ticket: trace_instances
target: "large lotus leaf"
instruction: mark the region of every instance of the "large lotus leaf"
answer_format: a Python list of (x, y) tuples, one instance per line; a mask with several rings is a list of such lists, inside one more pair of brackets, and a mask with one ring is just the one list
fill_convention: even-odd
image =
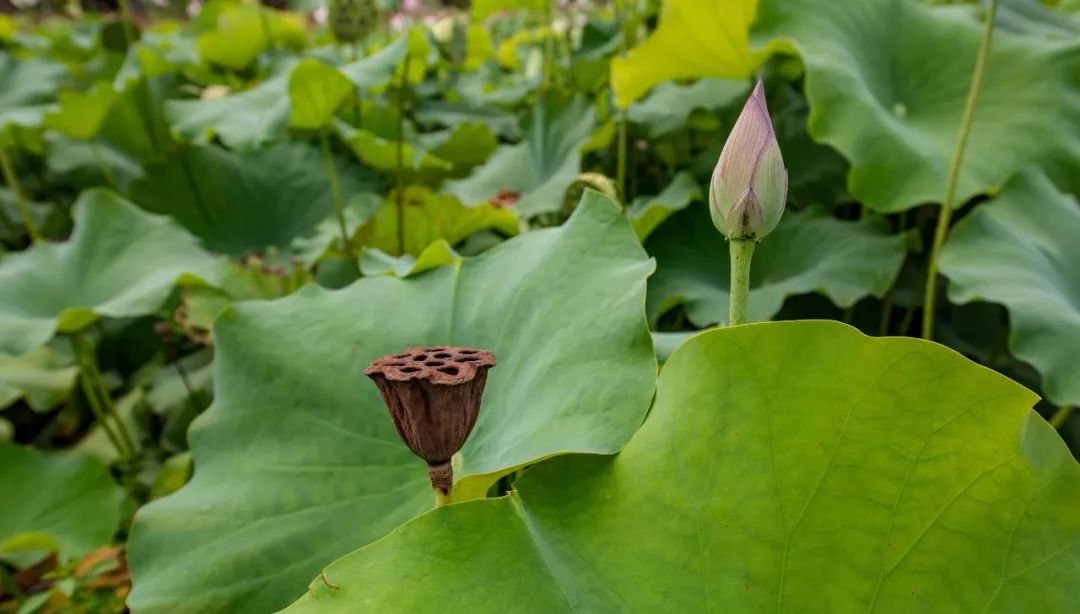
[(482, 123), (499, 136), (507, 139), (516, 140), (520, 139), (520, 130), (517, 119), (512, 113), (498, 109), (483, 107), (473, 107), (468, 105), (448, 103), (441, 100), (423, 100), (413, 114), (414, 118), (418, 123), (448, 127), (453, 127), (465, 123)]
[(1080, 238), (1080, 208), (1074, 196), (1061, 193), (1043, 174), (1025, 173), (1007, 185), (994, 200), (979, 207), (956, 227), (941, 254), (940, 269), (950, 281), (949, 298), (956, 303), (984, 300), (1003, 304), (1008, 309), (1011, 326), (1010, 348), (1015, 356), (1033, 365), (1042, 374), (1045, 395), (1056, 404), (1080, 405)]
[(541, 13), (545, 11), (548, 5), (547, 0), (474, 0), (472, 3), (472, 18), (475, 20), (482, 20), (493, 14), (504, 11), (526, 10)]
[(109, 111), (119, 95), (108, 82), (98, 81), (94, 87), (84, 92), (76, 90), (68, 90), (59, 92), (59, 107), (55, 112), (46, 114), (43, 120), (46, 127), (55, 129), (76, 139), (89, 140), (97, 135)]
[(446, 507), (412, 521), (385, 538), (334, 563), (289, 612), (399, 611), (404, 612), (500, 611), (579, 612), (1028, 612), (1072, 610), (1080, 569), (1080, 468), (1055, 432), (1031, 408), (1037, 395), (937, 344), (906, 338), (873, 339), (836, 322), (780, 322), (721, 329), (694, 337), (675, 354), (661, 372), (656, 401), (643, 427), (617, 457), (564, 456), (532, 468), (517, 483), (516, 495)]
[(21, 398), (25, 398), (29, 406), (36, 411), (47, 411), (66, 398), (74, 385), (78, 374), (71, 352), (63, 350), (58, 342), (40, 347), (20, 356), (10, 356), (0, 353), (0, 409), (5, 408)]
[(466, 179), (448, 182), (444, 189), (469, 205), (487, 202), (504, 192), (518, 193), (521, 197), (516, 206), (526, 216), (560, 209), (564, 192), (581, 170), (581, 149), (589, 140), (595, 121), (595, 115), (591, 106), (583, 97), (577, 97), (565, 104), (551, 99), (539, 102), (533, 109), (523, 142), (498, 148), (487, 162)]
[(36, 449), (10, 444), (0, 444), (0, 490), (3, 494), (3, 503), (0, 507), (0, 560), (27, 551), (58, 551), (62, 560), (77, 558), (91, 550), (109, 544), (119, 525), (123, 492), (113, 481), (106, 467), (92, 458), (72, 453), (49, 455)]
[(691, 174), (686, 172), (679, 172), (668, 186), (659, 195), (639, 197), (627, 208), (627, 214), (640, 240), (644, 240), (660, 225), (667, 219), (676, 212), (685, 209), (692, 201), (703, 199), (703, 193)]
[[(772, 39), (770, 46), (799, 52), (807, 66), (806, 93), (811, 105), (809, 130), (813, 138), (837, 148), (852, 164), (847, 183), (854, 198), (879, 211), (896, 211), (942, 199), (981, 35), (981, 25), (964, 13), (916, 2), (892, 0), (762, 0), (756, 28), (763, 39)], [(1028, 163), (1061, 168), (1080, 155), (1080, 100), (1073, 90), (1074, 76), (1080, 64), (1080, 46), (1048, 39), (1001, 33), (995, 35), (976, 112), (957, 190), (957, 207), (974, 194), (995, 189)]]
[(291, 106), (290, 127), (313, 130), (324, 128), (331, 123), (337, 110), (355, 88), (354, 84), (336, 68), (318, 60), (310, 58), (305, 58), (296, 64), (289, 75), (288, 90)]
[(383, 85), (390, 81), (394, 76), (397, 68), (409, 50), (410, 35), (401, 35), (392, 43), (372, 54), (340, 67), (340, 71), (359, 88), (371, 88)]
[(289, 69), (285, 68), (283, 73), (267, 80), (252, 89), (224, 97), (192, 100), (170, 100), (165, 103), (165, 113), (174, 131), (189, 141), (204, 145), (216, 136), (223, 144), (232, 149), (255, 149), (273, 140), (285, 132), (290, 116), (290, 106), (287, 88)]
[(52, 110), (57, 90), (68, 78), (68, 71), (64, 65), (40, 58), (16, 60), (7, 53), (0, 52), (0, 139), (8, 126), (13, 125), (36, 128), (40, 126), (47, 111)]
[(40, 58), (32, 58), (17, 60), (9, 54), (0, 52), (0, 109), (40, 104), (55, 100), (56, 92), (68, 77), (68, 71), (63, 64)]
[(749, 76), (757, 62), (751, 55), (748, 43), (749, 24), (753, 21), (758, 0), (664, 0), (658, 27), (646, 41), (634, 48), (624, 57), (614, 58), (611, 62), (611, 83), (618, 104), (625, 108), (648, 92), (654, 86), (667, 80), (708, 77), (744, 78)]
[(691, 85), (679, 85), (675, 83), (666, 82), (659, 85), (646, 98), (631, 105), (627, 111), (628, 120), (637, 124), (643, 124), (649, 137), (656, 137), (683, 127), (694, 110), (700, 109), (714, 111), (744, 99), (749, 92), (749, 84), (745, 81), (721, 79), (702, 79)]
[(169, 218), (147, 213), (108, 190), (94, 189), (83, 193), (74, 206), (74, 232), (70, 240), (62, 243), (38, 243), (27, 251), (6, 256), (0, 264), (0, 353), (21, 355), (47, 342), (55, 333), (79, 330), (99, 317), (129, 317), (147, 315), (161, 306), (178, 281), (192, 276), (209, 280), (218, 274), (219, 262), (199, 247), (197, 240)]
[[(403, 200), (404, 214), (404, 254), (418, 255), (435, 241), (444, 240), (453, 246), (473, 233), (483, 230), (497, 230), (506, 235), (515, 235), (519, 228), (518, 218), (512, 211), (489, 204), (465, 206), (457, 202), (453, 197), (432, 193), (422, 188), (407, 190)], [(398, 236), (398, 212), (396, 203), (389, 199), (379, 210), (374, 217), (362, 226), (356, 234), (356, 241), (365, 246), (376, 248), (388, 253), (399, 255)]]
[(200, 57), (207, 63), (216, 64), (234, 70), (243, 70), (253, 63), (260, 53), (273, 44), (284, 44), (295, 47), (304, 46), (307, 37), (302, 18), (297, 15), (267, 9), (260, 5), (237, 6), (226, 9), (218, 15), (215, 29), (201, 34), (198, 39), (197, 46)]
[(295, 295), (269, 303), (244, 303), (224, 312), (215, 325), (215, 404), (195, 422), (189, 434), (197, 470), (192, 481), (176, 494), (144, 507), (136, 517), (129, 552), (135, 582), (129, 605), (137, 612), (264, 612), (289, 604), (323, 565), (385, 533), (434, 504), (425, 466), (401, 444), (377, 390), (361, 373), (373, 358), (411, 346), (439, 343), (468, 344), (492, 349), (500, 361), (490, 374), (478, 423), (456, 462), (455, 496), (483, 493), (496, 476), (545, 457), (572, 452), (611, 454), (619, 449), (639, 425), (652, 395), (656, 366), (643, 314), (645, 279), (653, 267), (616, 205), (592, 193), (564, 226), (525, 234), (476, 257), (405, 279), (389, 276), (365, 278), (342, 290), (328, 291), (311, 286)]
[[(203, 240), (207, 247), (216, 251), (239, 253), (272, 245), (286, 246), (295, 238), (310, 231), (333, 212), (332, 197), (324, 160), (317, 146), (300, 142), (280, 142), (249, 152), (234, 152), (211, 146), (194, 146), (167, 160), (147, 166), (145, 177), (131, 185), (133, 200), (151, 211), (170, 214)], [(345, 197), (371, 189), (371, 183), (355, 168), (338, 159), (335, 163)]]
[[(795, 212), (788, 211), (776, 229), (758, 245), (752, 259), (748, 312), (750, 320), (767, 320), (779, 311), (786, 296), (820, 291), (841, 307), (848, 307), (867, 295), (883, 296), (898, 275), (905, 255), (904, 237), (884, 233), (865, 223), (841, 221), (813, 211)], [(646, 248), (658, 261), (657, 273), (649, 281), (648, 310), (651, 322), (676, 305), (684, 305), (690, 321), (700, 328), (727, 321), (729, 306), (729, 245), (715, 228), (705, 207), (693, 207), (677, 214), (655, 231), (646, 243)]]

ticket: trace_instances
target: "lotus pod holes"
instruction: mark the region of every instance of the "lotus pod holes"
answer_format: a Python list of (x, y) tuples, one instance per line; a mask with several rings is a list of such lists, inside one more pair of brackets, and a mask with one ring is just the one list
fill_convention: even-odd
[(489, 351), (468, 347), (431, 346), (409, 348), (399, 353), (384, 356), (374, 361), (364, 372), (377, 386), (399, 435), (411, 451), (426, 462), (438, 506), (449, 502), (453, 481), (451, 457), (463, 447), (477, 420), (489, 369), (496, 365), (495, 355)]

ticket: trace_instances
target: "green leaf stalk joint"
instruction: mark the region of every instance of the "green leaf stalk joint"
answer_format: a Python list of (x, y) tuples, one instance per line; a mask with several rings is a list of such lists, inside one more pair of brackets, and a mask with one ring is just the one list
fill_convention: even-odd
[(776, 227), (784, 211), (788, 186), (788, 176), (768, 111), (762, 81), (758, 80), (726, 142), (712, 176), (710, 187), (709, 209), (714, 225), (730, 241), (731, 271), (729, 325), (738, 325), (746, 322), (750, 265), (755, 245)]
[(470, 347), (431, 346), (409, 348), (399, 353), (382, 357), (374, 361), (364, 372), (377, 386), (399, 435), (410, 450), (425, 461), (438, 507), (450, 503), (453, 480), (451, 458), (463, 447), (477, 420), (489, 369), (496, 365), (495, 355), (488, 351)]

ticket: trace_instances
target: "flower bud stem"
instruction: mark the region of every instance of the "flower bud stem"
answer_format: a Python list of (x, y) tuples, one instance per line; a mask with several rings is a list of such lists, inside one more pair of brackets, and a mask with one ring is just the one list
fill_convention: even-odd
[(751, 262), (756, 243), (754, 239), (731, 239), (729, 243), (730, 257), (730, 293), (729, 326), (735, 326), (746, 323), (749, 291), (749, 279)]
[(942, 247), (948, 235), (962, 160), (970, 131), (990, 49), (998, 0), (989, 0), (985, 24), (958, 136), (951, 161), (946, 183), (945, 194), (941, 207), (929, 259), (925, 284), (923, 306), (922, 338), (929, 340), (933, 338), (938, 266), (938, 261)]
[(34, 243), (42, 239), (32, 217), (27, 199), (20, 185), (12, 164), (1, 144), (0, 146), (0, 170), (2, 170), (4, 181), (13, 194), (28, 234)]

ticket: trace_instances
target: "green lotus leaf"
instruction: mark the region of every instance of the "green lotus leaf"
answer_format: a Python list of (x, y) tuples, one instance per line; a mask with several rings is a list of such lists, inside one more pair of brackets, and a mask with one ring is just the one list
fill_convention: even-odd
[(219, 261), (201, 249), (196, 239), (169, 218), (147, 213), (108, 190), (94, 189), (83, 193), (74, 205), (74, 233), (69, 241), (62, 243), (40, 243), (23, 252), (6, 256), (0, 264), (0, 328), (0, 354), (21, 355), (45, 343), (57, 332), (71, 332), (79, 330), (100, 317), (132, 317), (150, 314), (162, 305), (178, 281), (199, 279), (212, 280), (218, 275)]
[[(848, 179), (849, 192), (857, 199), (878, 211), (899, 211), (927, 202), (941, 202), (981, 35), (981, 26), (965, 12), (920, 3), (891, 0), (841, 0), (825, 3), (814, 0), (761, 0), (755, 34), (770, 42), (770, 48), (798, 52), (807, 67), (806, 94), (811, 106), (809, 129), (814, 138), (839, 150), (852, 164)], [(1000, 32), (994, 38), (967, 148), (979, 154), (966, 157), (959, 176), (956, 206), (975, 194), (994, 190), (1030, 163), (1065, 171), (1080, 154), (1080, 100), (1074, 94), (1074, 76), (1080, 65), (1080, 46), (1054, 40)]]
[(59, 96), (59, 109), (55, 112), (46, 114), (44, 121), (45, 126), (59, 131), (79, 140), (91, 140), (97, 135), (111, 107), (119, 95), (109, 83), (98, 81), (94, 87), (84, 92), (73, 90), (60, 91)]
[[(867, 223), (845, 222), (809, 210), (801, 212), (787, 212), (776, 229), (755, 250), (751, 269), (748, 317), (752, 320), (767, 320), (778, 312), (787, 296), (814, 292), (825, 294), (839, 307), (849, 307), (867, 295), (883, 296), (898, 275), (905, 256), (904, 236), (882, 233)], [(677, 214), (655, 231), (646, 243), (646, 248), (657, 260), (657, 272), (649, 281), (648, 311), (651, 322), (676, 305), (684, 305), (688, 319), (699, 328), (727, 321), (729, 305), (729, 247), (723, 236), (716, 230), (704, 206), (687, 209)]]
[(686, 172), (679, 172), (672, 181), (660, 194), (653, 196), (637, 197), (627, 210), (627, 215), (631, 222), (639, 239), (644, 241), (651, 233), (667, 219), (676, 212), (684, 209), (693, 201), (701, 201), (704, 197), (701, 187), (697, 184), (692, 175)]
[(436, 343), (469, 344), (494, 350), (500, 363), (490, 373), (478, 423), (456, 462), (455, 496), (483, 494), (498, 476), (543, 458), (573, 452), (609, 454), (618, 450), (638, 427), (651, 400), (656, 367), (643, 313), (645, 280), (652, 267), (616, 204), (591, 194), (564, 226), (525, 234), (480, 256), (405, 279), (389, 276), (365, 278), (342, 290), (326, 291), (312, 285), (295, 295), (269, 303), (245, 303), (230, 308), (215, 324), (215, 404), (195, 422), (189, 435), (197, 469), (192, 481), (177, 493), (142, 508), (135, 519), (129, 553), (135, 585), (128, 604), (138, 612), (267, 612), (297, 599), (312, 576), (333, 559), (379, 537), (434, 504), (425, 465), (402, 445), (375, 386), (360, 374), (373, 358), (411, 346)]
[(340, 71), (359, 88), (372, 88), (384, 85), (394, 77), (395, 72), (409, 50), (410, 37), (406, 35), (401, 35), (394, 42), (371, 54), (340, 67)]
[(669, 82), (662, 83), (656, 86), (647, 98), (634, 103), (627, 111), (627, 117), (630, 122), (644, 125), (646, 136), (653, 138), (682, 128), (695, 110), (715, 111), (744, 100), (749, 93), (749, 84), (745, 81), (721, 79), (702, 79), (693, 84), (684, 86)]
[(55, 101), (57, 89), (69, 79), (68, 70), (63, 64), (36, 57), (18, 60), (7, 53), (0, 52), (0, 109), (9, 109), (15, 107), (34, 105)]
[(284, 257), (276, 255), (268, 262), (254, 256), (242, 263), (230, 263), (213, 284), (186, 287), (183, 295), (184, 313), (184, 324), (197, 329), (212, 331), (214, 319), (228, 306), (237, 302), (251, 300), (273, 300), (293, 293), (309, 281), (312, 276), (301, 266), (295, 266)]
[(396, 258), (376, 248), (366, 248), (362, 253), (359, 264), (361, 273), (366, 276), (387, 275), (395, 275), (399, 277), (406, 277), (419, 274), (428, 270), (453, 263), (460, 258), (446, 240), (440, 239), (427, 247), (417, 257), (407, 254)]
[(499, 147), (488, 161), (467, 178), (446, 183), (444, 190), (469, 205), (487, 202), (505, 192), (521, 195), (515, 206), (523, 214), (529, 216), (561, 209), (564, 192), (581, 170), (581, 149), (588, 141), (595, 122), (595, 115), (591, 105), (581, 96), (564, 103), (549, 99), (540, 102), (534, 107), (522, 143)]
[(11, 356), (0, 354), (0, 409), (7, 407), (24, 397), (32, 410), (43, 412), (50, 410), (66, 398), (75, 384), (79, 371), (69, 350), (58, 344), (51, 344), (42, 346), (20, 356)]
[[(334, 122), (338, 134), (360, 161), (366, 165), (383, 172), (390, 173), (396, 172), (398, 164), (398, 138), (385, 138), (365, 129), (358, 130), (341, 121)], [(414, 172), (435, 170), (448, 171), (452, 168), (451, 164), (418, 145), (407, 142), (401, 144), (402, 154), (402, 165), (405, 170)]]
[(936, 344), (907, 338), (874, 339), (836, 322), (778, 322), (722, 329), (693, 337), (664, 365), (651, 415), (618, 457), (571, 456), (550, 460), (527, 471), (511, 496), (449, 506), (415, 519), (383, 539), (333, 563), (288, 612), (405, 611), (409, 612), (504, 611), (511, 602), (539, 612), (802, 612), (807, 611), (966, 612), (1066, 611), (1073, 607), (1080, 568), (1080, 468), (1054, 431), (1030, 408), (1038, 397), (1019, 385)]
[(100, 186), (112, 179), (119, 191), (126, 191), (126, 187), (133, 181), (142, 175), (143, 170), (138, 160), (101, 139), (92, 142), (79, 140), (57, 132), (50, 132), (45, 134), (46, 142), (46, 164), (49, 170), (59, 175), (74, 188), (83, 189)]
[[(213, 146), (193, 146), (164, 161), (147, 165), (145, 177), (131, 185), (131, 193), (134, 200), (150, 211), (169, 214), (202, 239), (208, 248), (219, 252), (240, 253), (272, 245), (287, 246), (295, 238), (311, 231), (333, 212), (332, 198), (324, 160), (317, 146), (299, 142), (280, 142), (249, 152), (234, 152)], [(374, 187), (362, 170), (336, 159), (335, 164), (345, 198)]]
[(297, 15), (267, 9), (260, 5), (234, 5), (218, 14), (215, 29), (202, 33), (198, 38), (197, 47), (200, 56), (204, 62), (218, 65), (234, 70), (243, 70), (252, 64), (258, 56), (273, 43), (301, 48), (306, 42), (307, 35), (302, 18)]
[(751, 55), (748, 43), (749, 25), (754, 19), (757, 0), (664, 0), (659, 25), (649, 38), (629, 52), (625, 57), (617, 57), (611, 60), (611, 85), (619, 105), (625, 109), (656, 85), (669, 80), (707, 77), (748, 78), (759, 61)]
[(544, 13), (548, 6), (547, 0), (474, 0), (471, 5), (472, 9), (471, 15), (473, 20), (482, 20), (493, 14), (503, 11), (512, 11), (521, 10), (530, 11), (538, 13)]
[(946, 244), (940, 259), (940, 271), (950, 280), (949, 297), (952, 302), (988, 301), (1002, 304), (1007, 308), (1011, 325), (1010, 346), (1012, 354), (1034, 366), (1043, 377), (1045, 396), (1058, 405), (1080, 405), (1080, 286), (1080, 244), (1080, 206), (1074, 196), (1062, 193), (1041, 173), (1025, 173), (1009, 183), (993, 201), (982, 205), (957, 225)]
[(55, 108), (53, 104), (57, 91), (69, 78), (67, 68), (62, 64), (41, 58), (33, 58), (18, 60), (6, 53), (0, 51), (0, 146), (7, 145), (6, 128), (10, 125), (34, 128), (40, 127), (47, 112)]
[(418, 123), (446, 127), (453, 127), (463, 123), (482, 123), (487, 126), (489, 130), (501, 137), (512, 140), (520, 140), (520, 130), (516, 116), (509, 112), (497, 109), (484, 107), (475, 107), (463, 104), (454, 104), (438, 100), (423, 100), (412, 116)]
[(285, 132), (290, 116), (290, 103), (288, 93), (289, 66), (279, 74), (248, 90), (217, 99), (173, 100), (165, 102), (165, 113), (175, 132), (188, 141), (198, 144), (206, 144), (216, 137), (230, 149), (252, 150), (270, 142)]
[(4, 443), (0, 445), (0, 492), (4, 493), (4, 505), (0, 506), (0, 560), (10, 560), (24, 554), (58, 552), (62, 561), (76, 559), (92, 550), (109, 544), (120, 523), (120, 515), (123, 492), (113, 481), (106, 467), (95, 460), (79, 454), (70, 453), (49, 455), (36, 449)]
[(333, 119), (337, 110), (353, 91), (354, 85), (336, 68), (316, 59), (306, 58), (297, 63), (290, 73), (288, 85), (288, 91), (291, 104), (290, 126), (303, 129), (316, 130), (328, 126)]
[[(475, 232), (483, 230), (496, 230), (505, 235), (516, 235), (519, 229), (518, 216), (512, 211), (489, 204), (466, 206), (459, 203), (453, 197), (437, 194), (421, 188), (407, 190), (403, 201), (405, 230), (404, 235), (404, 253), (418, 256), (435, 241), (444, 240), (451, 245), (456, 244)], [(393, 255), (400, 255), (398, 243), (398, 215), (397, 204), (392, 200), (388, 200), (371, 219), (358, 230), (354, 240), (364, 246), (376, 248)]]
[(474, 168), (486, 162), (498, 146), (498, 139), (495, 133), (482, 122), (462, 122), (447, 130), (419, 135), (419, 141), (435, 156), (450, 163), (452, 167), (451, 177), (465, 177)]

